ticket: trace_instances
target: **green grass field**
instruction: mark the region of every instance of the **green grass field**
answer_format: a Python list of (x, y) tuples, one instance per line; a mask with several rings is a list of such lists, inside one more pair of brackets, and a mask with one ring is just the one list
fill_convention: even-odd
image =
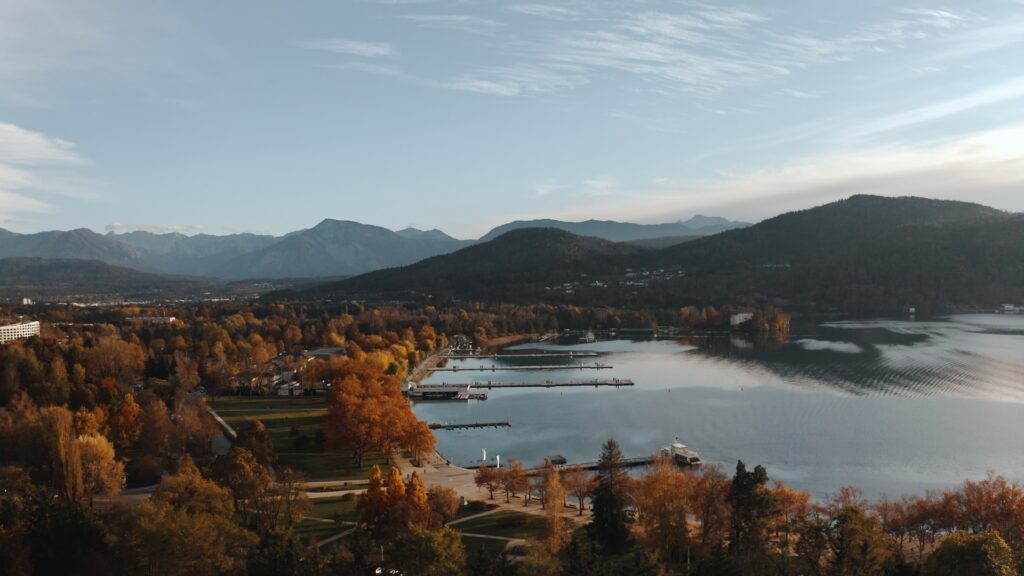
[(539, 538), (543, 536), (546, 530), (545, 519), (541, 516), (510, 510), (503, 510), (482, 517), (457, 524), (453, 527), (465, 533), (481, 534), (511, 538)]
[[(260, 397), (219, 397), (209, 405), (231, 426), (237, 429), (249, 421), (260, 420), (266, 427), (278, 456), (276, 466), (292, 468), (305, 474), (309, 480), (365, 480), (374, 465), (386, 466), (386, 458), (379, 454), (368, 454), (360, 467), (356, 467), (353, 459), (344, 454), (327, 453), (323, 446), (318, 446), (315, 441), (317, 431), (322, 430), (327, 401), (323, 396), (309, 397), (295, 397), (264, 396)], [(301, 434), (305, 434), (311, 440), (305, 448), (296, 448), (293, 427)]]
[(496, 558), (505, 548), (507, 543), (505, 541), (479, 538), (468, 536), (462, 536), (462, 541), (465, 549), (467, 561), (470, 562), (479, 554), (483, 554), (489, 558)]
[(343, 521), (357, 521), (359, 516), (355, 506), (356, 500), (345, 501), (340, 498), (332, 498), (328, 499), (312, 499), (313, 509), (308, 515), (313, 517), (338, 520)]

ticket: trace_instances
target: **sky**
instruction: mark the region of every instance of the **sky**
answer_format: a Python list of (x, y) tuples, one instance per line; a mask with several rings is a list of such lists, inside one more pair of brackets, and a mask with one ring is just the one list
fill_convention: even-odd
[(0, 0), (0, 227), (19, 232), (87, 227), (99, 232), (135, 230), (222, 234), (242, 231), (281, 234), (333, 217), (396, 228), (436, 228), (470, 239), (505, 221), (531, 218), (610, 219), (650, 223), (682, 220), (699, 213), (752, 221), (862, 193), (970, 200), (1010, 211), (1024, 211), (1024, 0), (941, 2), (782, 0), (771, 2), (662, 1), (314, 0), (300, 2), (161, 0)]

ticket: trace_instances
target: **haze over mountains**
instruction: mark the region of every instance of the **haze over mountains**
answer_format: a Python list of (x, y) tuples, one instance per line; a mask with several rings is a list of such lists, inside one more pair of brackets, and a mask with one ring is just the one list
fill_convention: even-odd
[[(314, 227), (280, 236), (249, 234), (214, 235), (200, 234), (189, 236), (178, 233), (159, 234), (141, 231), (101, 235), (86, 229), (19, 234), (0, 229), (0, 258), (23, 257), (95, 260), (151, 273), (207, 277), (225, 280), (336, 277), (350, 276), (384, 268), (407, 265), (432, 256), (450, 253), (475, 242), (456, 239), (439, 230), (422, 230), (408, 228), (395, 232), (382, 227), (341, 220), (325, 219)], [(567, 222), (551, 220), (508, 223), (489, 232), (480, 241), (487, 241), (509, 230), (537, 226), (560, 228), (579, 234), (598, 236), (614, 241), (633, 240), (672, 244), (746, 224), (721, 218), (698, 216), (687, 222), (647, 225), (606, 221)]]

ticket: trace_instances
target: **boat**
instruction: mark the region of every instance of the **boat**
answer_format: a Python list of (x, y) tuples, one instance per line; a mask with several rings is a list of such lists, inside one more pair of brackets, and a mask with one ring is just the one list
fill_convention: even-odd
[(677, 441), (661, 449), (661, 454), (669, 456), (680, 466), (698, 466), (703, 463), (699, 454), (684, 444)]

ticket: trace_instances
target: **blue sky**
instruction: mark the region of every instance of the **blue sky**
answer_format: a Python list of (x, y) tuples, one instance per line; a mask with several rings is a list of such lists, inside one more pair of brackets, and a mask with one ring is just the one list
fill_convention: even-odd
[(311, 226), (325, 217), (356, 220), (396, 229), (411, 225), (473, 238), (492, 226), (515, 218), (612, 219), (659, 223), (704, 213), (752, 221), (858, 193), (967, 199), (1024, 212), (1024, 2), (1012, 0), (961, 2), (826, 1), (726, 2), (409, 0), (276, 2), (0, 0), (0, 227), (22, 232), (75, 228), (279, 233)]

